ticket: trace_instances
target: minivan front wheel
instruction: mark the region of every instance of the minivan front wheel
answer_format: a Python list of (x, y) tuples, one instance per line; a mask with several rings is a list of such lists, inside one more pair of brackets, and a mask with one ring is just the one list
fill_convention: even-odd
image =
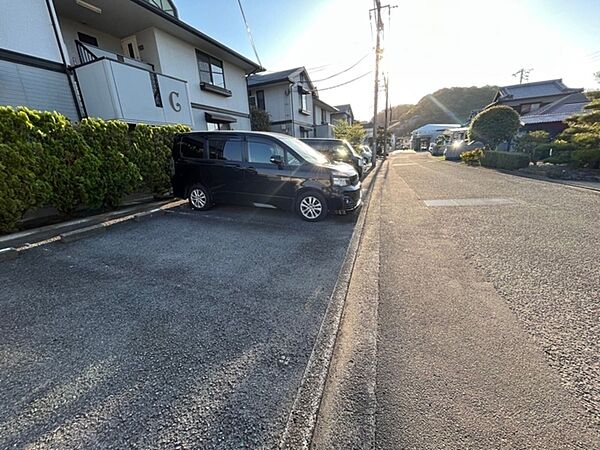
[(324, 197), (319, 192), (305, 192), (298, 197), (297, 204), (297, 212), (303, 220), (314, 222), (322, 220), (327, 216), (328, 210), (327, 204)]
[(189, 193), (188, 197), (190, 204), (194, 209), (199, 210), (205, 210), (209, 209), (212, 205), (211, 197), (210, 194), (206, 188), (200, 184), (196, 184), (189, 189)]

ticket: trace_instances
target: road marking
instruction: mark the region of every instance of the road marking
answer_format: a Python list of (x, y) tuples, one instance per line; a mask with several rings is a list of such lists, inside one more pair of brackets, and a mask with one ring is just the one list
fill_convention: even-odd
[(446, 199), (424, 200), (423, 203), (428, 207), (443, 207), (466, 206), (488, 206), (507, 205), (516, 204), (515, 200), (508, 198), (468, 198), (464, 199)]

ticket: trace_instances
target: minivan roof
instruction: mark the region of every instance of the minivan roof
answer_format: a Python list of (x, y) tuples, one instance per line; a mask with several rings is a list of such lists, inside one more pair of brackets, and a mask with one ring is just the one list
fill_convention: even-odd
[(206, 131), (200, 130), (198, 131), (192, 131), (188, 132), (180, 133), (180, 135), (186, 135), (209, 134), (224, 134), (222, 135), (231, 134), (255, 135), (260, 136), (283, 137), (292, 137), (286, 134), (273, 132), (256, 131), (238, 130), (216, 130)]

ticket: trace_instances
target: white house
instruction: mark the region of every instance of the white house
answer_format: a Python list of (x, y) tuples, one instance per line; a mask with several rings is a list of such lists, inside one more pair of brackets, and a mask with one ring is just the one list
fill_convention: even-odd
[(123, 120), (129, 123), (169, 124), (182, 123), (199, 130), (214, 129), (250, 129), (246, 75), (263, 70), (259, 65), (190, 26), (179, 19), (177, 9), (171, 0), (21, 0), (17, 2), (5, 2), (0, 20), (0, 104), (59, 111), (75, 121), (86, 116)]

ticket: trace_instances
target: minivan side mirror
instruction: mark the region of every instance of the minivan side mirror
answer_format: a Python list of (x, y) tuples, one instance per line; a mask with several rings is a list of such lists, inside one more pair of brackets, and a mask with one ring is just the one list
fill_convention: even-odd
[(283, 161), (283, 157), (280, 155), (274, 155), (270, 157), (270, 162), (280, 167), (283, 166), (284, 162)]

